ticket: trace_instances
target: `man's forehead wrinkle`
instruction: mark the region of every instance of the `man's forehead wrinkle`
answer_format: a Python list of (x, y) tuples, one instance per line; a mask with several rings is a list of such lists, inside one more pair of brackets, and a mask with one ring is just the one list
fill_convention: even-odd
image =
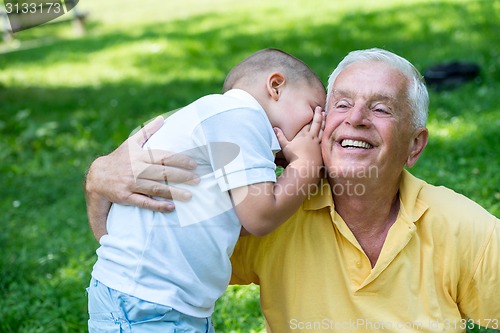
[(336, 98), (343, 97), (352, 97), (356, 95), (357, 95), (357, 93), (353, 91), (347, 90), (338, 89), (334, 89), (333, 92), (332, 96)]
[[(368, 102), (369, 101), (388, 101), (397, 102), (397, 96), (390, 94), (377, 93), (373, 94), (369, 93), (367, 97)], [(338, 89), (334, 89), (333, 92), (332, 96), (335, 98), (344, 97), (354, 98), (362, 94), (356, 91), (349, 91)]]

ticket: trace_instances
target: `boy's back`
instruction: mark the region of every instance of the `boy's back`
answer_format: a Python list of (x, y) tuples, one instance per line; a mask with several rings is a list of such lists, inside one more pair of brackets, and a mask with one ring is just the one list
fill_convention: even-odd
[[(162, 128), (149, 139), (146, 149), (159, 149), (191, 155), (198, 164), (197, 174), (202, 178), (200, 184), (195, 187), (190, 186), (194, 198), (187, 202), (176, 201), (176, 211), (172, 213), (159, 213), (129, 206), (113, 205), (107, 220), (108, 235), (102, 237), (98, 252), (99, 258), (94, 268), (93, 277), (112, 288), (148, 301), (168, 305), (186, 314), (198, 317), (210, 316), (215, 301), (224, 291), (230, 278), (230, 264), (229, 259), (242, 227), (235, 213), (228, 190), (260, 182), (272, 182), (276, 181), (273, 151), (279, 151), (279, 144), (264, 110), (252, 96), (242, 90), (232, 90), (223, 95), (211, 95), (203, 97), (167, 118)], [(184, 184), (173, 184), (182, 188)]]

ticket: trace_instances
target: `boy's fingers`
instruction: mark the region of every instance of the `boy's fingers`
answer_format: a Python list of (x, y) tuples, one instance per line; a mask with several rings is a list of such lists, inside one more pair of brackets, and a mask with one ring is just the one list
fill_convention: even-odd
[(319, 132), (318, 137), (320, 139), (320, 143), (324, 132), (324, 131), (326, 124), (326, 113), (323, 111), (321, 112), (322, 118), (321, 128)]
[(311, 123), (310, 132), (311, 132), (316, 135), (319, 134), (319, 133), (324, 125), (323, 124), (323, 116), (321, 111), (321, 107), (316, 107), (314, 111), (314, 115)]
[(274, 131), (276, 135), (281, 148), (282, 149), (284, 149), (289, 143), (289, 142), (283, 133), (282, 130), (276, 127), (275, 126)]

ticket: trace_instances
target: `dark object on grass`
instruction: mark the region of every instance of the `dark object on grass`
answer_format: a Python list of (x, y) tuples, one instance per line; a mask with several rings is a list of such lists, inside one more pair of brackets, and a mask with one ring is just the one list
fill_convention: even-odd
[(427, 85), (431, 88), (439, 91), (451, 89), (455, 88), (478, 77), (480, 71), (480, 67), (473, 63), (468, 63), (455, 61), (453, 62), (435, 65), (424, 70), (424, 77)]

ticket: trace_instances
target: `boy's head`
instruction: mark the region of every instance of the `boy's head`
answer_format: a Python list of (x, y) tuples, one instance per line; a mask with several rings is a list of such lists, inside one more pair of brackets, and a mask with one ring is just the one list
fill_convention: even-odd
[(273, 127), (279, 127), (290, 141), (295, 136), (301, 128), (312, 120), (313, 112), (316, 106), (324, 107), (326, 97), (324, 86), (318, 76), (303, 62), (295, 57), (280, 50), (269, 48), (254, 53), (235, 66), (226, 77), (223, 88), (223, 92), (236, 88), (245, 90), (254, 96), (265, 110)]

